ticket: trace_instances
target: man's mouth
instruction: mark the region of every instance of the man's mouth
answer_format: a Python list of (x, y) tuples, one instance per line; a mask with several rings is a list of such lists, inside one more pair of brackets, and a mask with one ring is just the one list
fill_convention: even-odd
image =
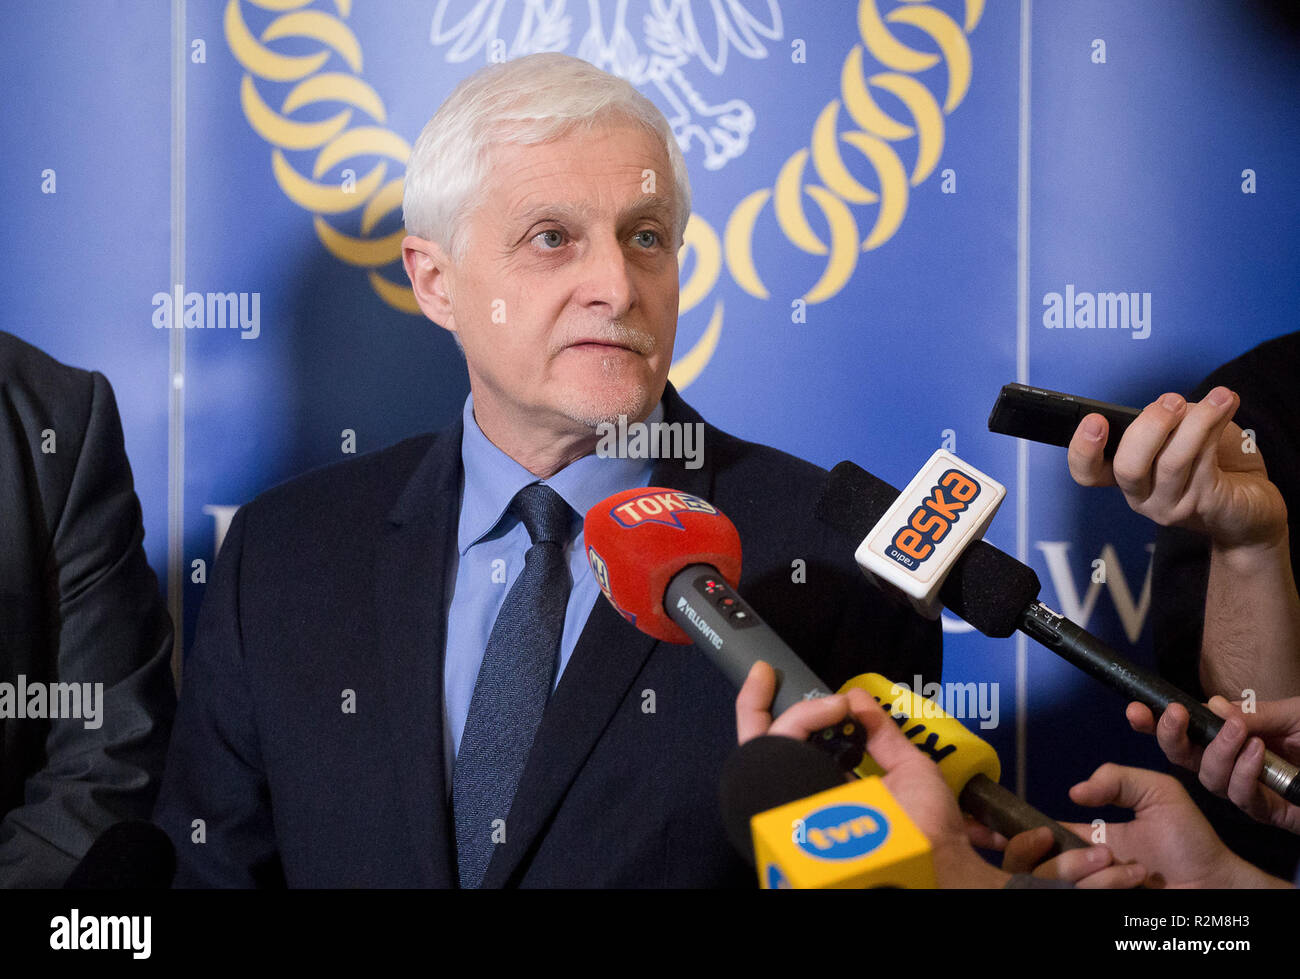
[(621, 350), (636, 353), (642, 352), (630, 344), (611, 339), (599, 338), (584, 338), (572, 342), (569, 347), (582, 350), (602, 351), (610, 351)]
[(627, 352), (643, 357), (649, 356), (655, 351), (657, 344), (653, 335), (632, 327), (617, 323), (608, 324), (589, 324), (597, 328), (598, 332), (585, 335), (581, 334), (563, 345), (562, 349), (572, 349), (578, 351), (613, 356), (620, 352)]

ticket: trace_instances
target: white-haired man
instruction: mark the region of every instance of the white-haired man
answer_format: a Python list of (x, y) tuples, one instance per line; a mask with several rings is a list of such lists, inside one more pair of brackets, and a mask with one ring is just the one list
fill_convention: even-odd
[[(939, 628), (874, 596), (851, 561), (853, 542), (831, 538), (811, 517), (824, 473), (812, 465), (707, 427), (667, 383), (678, 309), (677, 253), (691, 204), (685, 168), (664, 116), (627, 83), (566, 56), (548, 53), (484, 68), (458, 86), (417, 140), (406, 179), (404, 260), (420, 307), (463, 348), (472, 391), (460, 419), (446, 430), (296, 479), (245, 505), (232, 523), (201, 614), (156, 818), (177, 843), (180, 884), (231, 886), (706, 886), (750, 883), (753, 875), (726, 842), (717, 803), (717, 775), (736, 738), (733, 687), (695, 651), (641, 635), (603, 601), (585, 564), (580, 515), (612, 492), (643, 485), (670, 486), (713, 501), (738, 524), (746, 552), (741, 590), (829, 683), (872, 668), (887, 674), (939, 676)], [(597, 425), (620, 418), (702, 425), (704, 464), (597, 456)]]

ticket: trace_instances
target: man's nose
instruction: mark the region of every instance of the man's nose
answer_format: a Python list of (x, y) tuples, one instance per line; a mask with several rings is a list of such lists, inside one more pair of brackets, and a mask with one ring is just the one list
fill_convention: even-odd
[(591, 239), (589, 248), (583, 264), (583, 280), (581, 288), (581, 300), (584, 305), (607, 305), (610, 318), (618, 318), (625, 314), (634, 302), (636, 295), (629, 258), (622, 243), (615, 236), (600, 236)]

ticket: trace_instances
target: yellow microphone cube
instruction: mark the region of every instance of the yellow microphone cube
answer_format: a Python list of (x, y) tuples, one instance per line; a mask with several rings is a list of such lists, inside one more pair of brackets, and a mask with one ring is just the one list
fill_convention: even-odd
[(930, 843), (877, 777), (858, 780), (753, 816), (751, 823), (760, 887), (765, 889), (850, 888), (890, 887), (907, 888), (935, 888)]
[[(904, 735), (935, 763), (954, 794), (958, 795), (974, 775), (983, 774), (996, 783), (1000, 777), (1000, 762), (993, 748), (932, 701), (878, 674), (870, 673), (851, 678), (837, 692), (842, 694), (854, 687), (863, 689), (874, 698), (899, 726)], [(863, 778), (884, 773), (869, 755), (864, 755), (862, 763), (854, 770)]]

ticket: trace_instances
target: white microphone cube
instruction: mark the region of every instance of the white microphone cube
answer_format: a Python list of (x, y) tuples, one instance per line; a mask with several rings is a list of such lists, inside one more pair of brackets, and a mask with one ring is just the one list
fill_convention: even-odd
[(906, 596), (919, 613), (933, 620), (939, 616), (942, 606), (937, 595), (956, 561), (969, 545), (982, 537), (1006, 494), (1005, 486), (942, 448), (936, 451), (859, 546), (854, 556), (861, 570), (879, 586), (892, 588)]

